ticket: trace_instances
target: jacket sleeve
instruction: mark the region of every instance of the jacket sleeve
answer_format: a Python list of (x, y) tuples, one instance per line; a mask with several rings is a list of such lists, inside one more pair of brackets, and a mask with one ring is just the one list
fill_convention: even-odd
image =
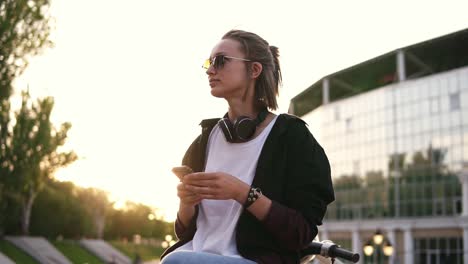
[[(185, 226), (180, 219), (177, 213), (177, 218), (174, 225), (175, 233), (179, 240), (191, 240), (196, 232), (196, 221), (198, 213), (198, 205), (195, 208), (195, 215), (191, 220), (188, 226)], [(187, 150), (182, 160), (182, 164), (191, 167), (195, 171), (199, 171), (199, 169), (196, 165), (196, 158), (194, 153), (197, 153), (198, 143), (200, 140), (201, 136), (198, 136), (193, 142)]]
[(184, 225), (180, 219), (178, 214), (177, 213), (177, 218), (174, 225), (175, 225), (175, 233), (178, 239), (181, 240), (190, 240), (194, 237), (196, 230), (196, 221), (198, 213), (198, 206), (196, 206), (195, 214), (188, 226), (184, 226)]
[(275, 237), (277, 242), (283, 247), (289, 250), (299, 250), (306, 247), (318, 233), (317, 226), (321, 224), (326, 211), (327, 205), (334, 200), (334, 193), (332, 185), (329, 162), (323, 149), (314, 138), (303, 122), (296, 121), (289, 129), (287, 139), (286, 179), (285, 196), (283, 204), (273, 201), (269, 212), (264, 220), (264, 224), (267, 230)]

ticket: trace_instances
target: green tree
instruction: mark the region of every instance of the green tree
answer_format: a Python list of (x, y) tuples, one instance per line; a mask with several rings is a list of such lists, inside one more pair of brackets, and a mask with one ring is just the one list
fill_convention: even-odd
[(143, 204), (130, 202), (127, 202), (124, 209), (114, 210), (108, 213), (105, 235), (106, 239), (115, 239), (124, 238), (131, 239), (136, 233), (144, 237), (150, 237), (164, 239), (165, 235), (169, 234), (173, 235), (173, 223), (169, 223), (164, 221), (149, 218), (149, 214), (154, 214), (155, 209)]
[(52, 42), (49, 40), (50, 30), (50, 19), (49, 12), (50, 0), (0, 0), (0, 102), (9, 98), (12, 92), (12, 82), (26, 67), (31, 56), (35, 55), (42, 51), (44, 48), (52, 46)]
[(43, 187), (46, 180), (51, 177), (57, 169), (65, 166), (71, 163), (77, 159), (76, 155), (73, 151), (65, 152), (59, 152), (58, 148), (64, 144), (67, 137), (68, 132), (71, 127), (71, 123), (63, 123), (58, 129), (50, 122), (50, 117), (54, 104), (53, 98), (50, 96), (33, 103), (28, 92), (23, 92), (22, 103), (20, 110), (15, 113), (15, 123), (7, 126), (12, 128), (5, 142), (5, 147), (7, 150), (7, 159), (3, 160), (3, 170), (6, 174), (1, 179), (8, 197), (15, 201), (21, 210), (21, 214), (20, 221), (22, 234), (28, 234), (29, 223), (32, 206), (37, 195)]
[(4, 228), (6, 219), (6, 215), (5, 213), (8, 207), (8, 200), (5, 184), (6, 178), (8, 177), (10, 170), (10, 166), (9, 162), (10, 156), (10, 149), (6, 147), (12, 142), (8, 141), (11, 140), (11, 132), (7, 127), (10, 122), (10, 103), (8, 100), (4, 100), (0, 99), (0, 235), (4, 232)]
[(81, 204), (86, 205), (85, 209), (92, 220), (94, 229), (94, 234), (97, 238), (102, 239), (106, 222), (106, 217), (107, 213), (112, 207), (112, 203), (109, 202), (108, 196), (106, 192), (102, 190), (94, 188), (88, 188), (84, 189), (80, 189), (78, 192), (78, 198)]
[[(84, 203), (78, 197), (81, 189), (70, 182), (63, 182), (48, 178), (43, 189), (38, 195), (34, 203), (31, 215), (30, 234), (36, 236), (43, 236), (53, 240), (60, 236), (69, 239), (79, 239), (84, 236), (89, 237), (93, 236), (94, 231), (93, 226), (92, 219), (86, 208), (89, 205)], [(52, 215), (55, 217), (50, 217)]]
[(10, 114), (10, 103), (9, 99), (12, 93), (12, 84), (14, 79), (22, 73), (27, 66), (30, 58), (35, 55), (41, 52), (44, 48), (51, 47), (53, 43), (49, 40), (50, 30), (50, 18), (49, 13), (50, 0), (0, 0), (0, 190), (0, 232), (2, 235), (6, 217), (3, 212), (12, 206), (11, 202), (15, 201), (15, 197), (11, 197), (12, 193), (8, 191), (4, 181), (11, 176), (11, 156), (12, 150), (8, 147), (11, 145)]

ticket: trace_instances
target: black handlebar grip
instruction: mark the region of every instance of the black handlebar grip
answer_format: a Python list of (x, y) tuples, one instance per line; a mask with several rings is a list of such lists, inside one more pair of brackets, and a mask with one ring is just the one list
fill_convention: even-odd
[(313, 241), (309, 246), (301, 251), (302, 255), (320, 255), (321, 251), (322, 243)]
[(353, 262), (354, 263), (358, 262), (360, 258), (360, 255), (341, 248), (336, 245), (334, 245), (330, 247), (328, 252), (329, 256), (334, 258), (335, 257), (342, 258)]

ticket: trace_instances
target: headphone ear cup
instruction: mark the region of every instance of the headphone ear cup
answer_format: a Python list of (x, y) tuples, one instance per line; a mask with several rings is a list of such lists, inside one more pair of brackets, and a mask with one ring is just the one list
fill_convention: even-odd
[(237, 138), (242, 142), (246, 142), (247, 141), (252, 137), (255, 132), (256, 128), (256, 124), (254, 120), (248, 117), (242, 116), (237, 119), (235, 124), (234, 126), (234, 130), (236, 133)]
[(228, 142), (235, 142), (236, 135), (234, 133), (234, 129), (232, 124), (229, 119), (230, 118), (222, 118), (218, 123), (219, 126), (223, 132), (223, 133), (225, 137)]

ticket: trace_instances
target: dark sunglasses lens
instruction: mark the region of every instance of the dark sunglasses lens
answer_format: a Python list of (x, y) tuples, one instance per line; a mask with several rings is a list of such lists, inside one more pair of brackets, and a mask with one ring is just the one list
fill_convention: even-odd
[(221, 69), (224, 65), (224, 59), (225, 59), (224, 55), (219, 55), (215, 57), (214, 57), (212, 62), (212, 66), (213, 65), (215, 69)]

